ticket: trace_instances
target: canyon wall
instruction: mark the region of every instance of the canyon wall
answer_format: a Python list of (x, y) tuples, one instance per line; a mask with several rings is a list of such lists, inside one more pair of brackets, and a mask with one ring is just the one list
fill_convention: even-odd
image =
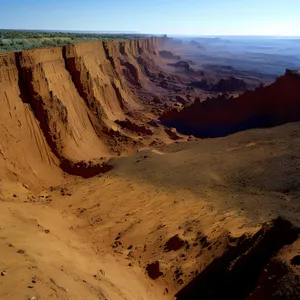
[(25, 98), (23, 86), (20, 79), (21, 76), (16, 54), (11, 53), (0, 56), (0, 101), (1, 105), (0, 116), (1, 127), (0, 132), (0, 166), (1, 178), (8, 180), (14, 180), (17, 174), (23, 177), (23, 181), (35, 181), (38, 177), (42, 180), (48, 180), (48, 174), (54, 173), (58, 176), (60, 171), (55, 168), (58, 163), (57, 157), (53, 153), (48, 145), (44, 135), (40, 127), (39, 122), (35, 116), (30, 105)]
[(252, 128), (269, 127), (300, 120), (300, 77), (294, 74), (286, 74), (279, 78), (272, 84), (265, 87), (260, 87), (253, 91), (249, 91), (236, 98), (229, 98), (223, 95), (218, 97), (201, 102), (200, 99), (196, 99), (192, 105), (184, 108), (179, 112), (175, 109), (167, 111), (161, 116), (161, 120), (164, 125), (176, 128), (178, 132), (203, 138), (224, 136), (238, 131)]
[(108, 157), (112, 154), (108, 141), (113, 130), (115, 120), (123, 120), (125, 112), (142, 109), (142, 105), (132, 91), (136, 88), (147, 88), (149, 67), (155, 65), (154, 60), (158, 51), (159, 38), (119, 41), (101, 41), (82, 43), (59, 47), (29, 50), (18, 53), (0, 54), (0, 99), (1, 105), (0, 120), (1, 124), (0, 135), (1, 172), (21, 173), (29, 180), (36, 178), (49, 178), (49, 172), (54, 172), (56, 179), (61, 173), (59, 166), (65, 171), (79, 175), (81, 168), (92, 167), (92, 161), (96, 161), (96, 171), (100, 171), (98, 161), (100, 157)]

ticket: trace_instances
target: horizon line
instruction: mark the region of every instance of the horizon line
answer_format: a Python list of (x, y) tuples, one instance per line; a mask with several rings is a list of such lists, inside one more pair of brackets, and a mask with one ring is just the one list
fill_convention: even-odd
[(300, 35), (292, 35), (272, 34), (229, 34), (231, 33), (225, 34), (203, 34), (197, 33), (199, 34), (183, 33), (145, 33), (137, 31), (128, 30), (94, 30), (88, 29), (84, 30), (76, 29), (33, 29), (25, 28), (27, 29), (5, 28), (0, 28), (0, 31), (8, 30), (17, 31), (45, 31), (54, 32), (87, 33), (124, 33), (147, 35), (156, 35), (179, 36), (188, 36), (195, 37), (199, 36), (216, 37), (252, 37), (283, 37), (300, 38)]

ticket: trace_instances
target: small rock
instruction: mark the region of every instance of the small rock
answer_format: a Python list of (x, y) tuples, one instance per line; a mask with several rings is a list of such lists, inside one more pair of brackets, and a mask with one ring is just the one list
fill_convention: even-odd
[(148, 275), (151, 279), (155, 280), (164, 274), (160, 271), (160, 265), (158, 261), (154, 261), (156, 262), (147, 265), (146, 268), (146, 272), (147, 270)]
[(116, 248), (123, 245), (122, 244), (121, 242), (117, 240), (117, 242), (116, 240), (112, 246), (112, 248)]
[(178, 234), (169, 239), (166, 243), (164, 247), (164, 250), (167, 251), (176, 251), (183, 247), (185, 242), (181, 239), (179, 238)]
[(46, 229), (45, 232), (47, 234), (51, 233), (50, 232), (50, 230)]
[(4, 272), (3, 270), (1, 273), (1, 276), (5, 276), (6, 274), (5, 270)]
[(206, 247), (210, 245), (211, 244), (207, 241), (207, 237), (205, 236), (203, 237), (201, 237), (200, 242), (203, 247)]
[(180, 279), (176, 282), (180, 285), (182, 285), (184, 283), (183, 279)]
[(29, 186), (23, 183), (22, 182), (22, 186), (27, 189), (29, 189)]
[(130, 250), (134, 247), (131, 245), (126, 249)]
[(31, 285), (28, 286), (29, 289), (33, 289), (35, 287)]
[(127, 255), (128, 258), (134, 258), (134, 256), (133, 251), (130, 251)]

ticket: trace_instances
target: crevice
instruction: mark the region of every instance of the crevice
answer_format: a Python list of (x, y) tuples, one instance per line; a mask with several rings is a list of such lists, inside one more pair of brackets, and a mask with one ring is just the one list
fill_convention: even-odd
[[(31, 100), (31, 96), (30, 95), (29, 90), (23, 79), (27, 77), (22, 75), (23, 72), (21, 66), (20, 57), (20, 53), (16, 52), (15, 53), (15, 57), (16, 65), (18, 72), (18, 84), (20, 92), (20, 98), (22, 99), (23, 103), (30, 104)], [(24, 75), (26, 75), (25, 73)]]
[(138, 69), (132, 64), (128, 62), (123, 62), (122, 64), (125, 68), (123, 71), (124, 76), (128, 79), (128, 81), (132, 83), (134, 85), (138, 87), (142, 87), (142, 86), (139, 80), (139, 76)]
[(106, 57), (107, 60), (109, 60), (114, 70), (116, 70), (115, 62), (114, 62), (113, 58), (109, 55), (109, 51), (108, 46), (106, 42), (103, 42), (103, 47)]
[(121, 54), (124, 55), (125, 55), (125, 43), (124, 42), (120, 42), (120, 48), (119, 49)]
[[(67, 70), (71, 77), (77, 91), (80, 96), (84, 99), (87, 104), (88, 102), (88, 95), (85, 93), (83, 84), (82, 84), (80, 71), (77, 70), (76, 66), (76, 62), (75, 57), (67, 57), (67, 46), (63, 46), (65, 47), (62, 47), (62, 56), (64, 60), (65, 65), (65, 69)], [(88, 80), (88, 73), (86, 79)]]
[(104, 111), (99, 102), (95, 99), (93, 95), (89, 95), (84, 91), (86, 90), (84, 84), (82, 83), (86, 80), (87, 86), (91, 86), (90, 77), (91, 79), (89, 71), (86, 71), (86, 78), (81, 78), (83, 74), (82, 75), (82, 71), (78, 70), (76, 66), (76, 58), (74, 57), (68, 57), (67, 52), (69, 46), (64, 46), (62, 49), (62, 56), (64, 60), (65, 65), (65, 69), (67, 70), (71, 77), (73, 83), (79, 95), (84, 101), (88, 108), (97, 118), (100, 123), (103, 123), (101, 118), (105, 116), (105, 115)]
[[(39, 123), (40, 127), (49, 146), (51, 150), (58, 159), (60, 159), (60, 156), (57, 150), (56, 144), (53, 138), (50, 133), (48, 118), (48, 114), (43, 105), (43, 101), (41, 97), (34, 91), (32, 84), (33, 80), (33, 76), (32, 72), (29, 68), (25, 68), (21, 66), (21, 60), (22, 52), (15, 52), (16, 64), (18, 71), (18, 83), (20, 91), (20, 96), (23, 102), (30, 105), (35, 117)], [(50, 95), (51, 98), (51, 92)]]
[[(111, 79), (111, 83), (112, 87), (114, 90), (118, 101), (120, 105), (121, 109), (124, 109), (124, 100), (118, 88), (113, 80), (114, 79)], [(109, 54), (109, 50), (106, 42), (103, 42), (103, 47), (106, 57), (107, 60), (110, 61), (110, 62), (112, 66), (114, 71), (116, 71), (116, 68), (115, 63), (113, 59)]]
[(112, 80), (111, 84), (115, 92), (117, 98), (119, 102), (121, 109), (122, 109), (126, 108), (124, 106), (124, 100), (119, 90), (119, 89), (113, 81)]
[[(257, 285), (262, 273), (272, 258), (281, 248), (294, 242), (297, 238), (299, 233), (299, 229), (292, 226), (292, 224), (288, 221), (278, 218), (271, 223), (265, 225), (253, 236), (241, 239), (239, 243), (234, 247), (230, 246), (221, 257), (217, 258), (207, 267), (191, 282), (187, 285), (175, 295), (177, 300), (188, 300), (205, 299), (210, 300), (229, 299), (244, 300), (250, 295)], [(271, 294), (266, 299), (272, 299)]]

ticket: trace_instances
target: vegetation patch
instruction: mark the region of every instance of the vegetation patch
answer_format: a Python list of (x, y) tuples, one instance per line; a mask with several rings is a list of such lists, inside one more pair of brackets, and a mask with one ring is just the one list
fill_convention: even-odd
[(87, 33), (66, 32), (38, 31), (10, 30), (0, 30), (0, 53), (9, 52), (17, 52), (30, 49), (37, 48), (49, 47), (62, 46), (75, 43), (95, 40), (99, 40), (103, 41), (108, 40), (126, 40), (131, 39), (144, 38), (148, 37), (147, 35), (135, 34), (109, 34)]

